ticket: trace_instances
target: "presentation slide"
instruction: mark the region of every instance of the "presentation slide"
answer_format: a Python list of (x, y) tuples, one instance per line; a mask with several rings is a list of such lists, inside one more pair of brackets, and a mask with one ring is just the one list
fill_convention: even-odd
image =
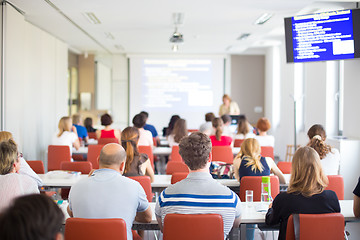
[(149, 112), (150, 116), (149, 120), (159, 131), (167, 125), (171, 115), (177, 114), (186, 119), (188, 124), (188, 128), (199, 128), (200, 124), (204, 121), (204, 114), (208, 112), (213, 112), (217, 114), (219, 106), (222, 101), (224, 78), (224, 57), (195, 58), (163, 58), (141, 57), (130, 57), (130, 122), (133, 116), (143, 110)]

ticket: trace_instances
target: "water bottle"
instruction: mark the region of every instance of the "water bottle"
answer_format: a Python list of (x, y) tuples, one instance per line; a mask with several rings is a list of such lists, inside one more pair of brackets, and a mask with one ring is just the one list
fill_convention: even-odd
[(262, 177), (261, 190), (261, 201), (264, 202), (271, 202), (271, 190), (270, 177), (268, 176), (264, 176)]

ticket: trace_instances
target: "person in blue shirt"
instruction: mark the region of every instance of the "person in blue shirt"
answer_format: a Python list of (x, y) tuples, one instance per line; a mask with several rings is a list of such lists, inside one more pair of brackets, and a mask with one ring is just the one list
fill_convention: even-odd
[(81, 116), (78, 114), (74, 114), (72, 117), (73, 124), (76, 128), (79, 139), (80, 138), (87, 143), (89, 139), (87, 131), (85, 127), (81, 125)]
[[(153, 138), (155, 138), (157, 143), (159, 143), (159, 139), (158, 134), (156, 128), (152, 125), (146, 123), (145, 125), (143, 128), (146, 130), (149, 130), (152, 134)], [(145, 120), (145, 122), (147, 122), (148, 116), (149, 116), (148, 112), (143, 111), (139, 113), (144, 116)]]

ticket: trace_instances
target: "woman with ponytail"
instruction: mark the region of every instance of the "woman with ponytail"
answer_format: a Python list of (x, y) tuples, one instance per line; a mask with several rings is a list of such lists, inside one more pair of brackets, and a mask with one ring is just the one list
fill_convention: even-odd
[(340, 159), (340, 155), (338, 150), (325, 143), (326, 137), (326, 133), (322, 125), (318, 124), (315, 124), (309, 129), (307, 134), (310, 140), (308, 144), (306, 145), (314, 149), (319, 155), (321, 160), (321, 164), (325, 174), (328, 175), (338, 175), (339, 173)]
[(242, 143), (240, 152), (235, 158), (233, 163), (234, 169), (235, 177), (239, 182), (243, 176), (268, 176), (272, 173), (279, 177), (279, 182), (285, 184), (286, 182), (284, 176), (280, 169), (276, 165), (272, 158), (268, 157), (263, 157), (260, 155), (261, 149), (259, 143), (256, 139), (252, 138), (248, 138)]
[(212, 121), (212, 125), (215, 131), (215, 135), (211, 135), (210, 137), (212, 144), (212, 146), (230, 146), (232, 142), (232, 138), (228, 136), (222, 135), (223, 131), (223, 122), (221, 118), (214, 118)]
[(167, 137), (168, 143), (170, 147), (177, 146), (178, 146), (180, 141), (183, 137), (188, 136), (187, 124), (185, 119), (181, 119), (181, 118), (176, 121), (173, 129), (171, 134)]
[(125, 150), (127, 155), (124, 173), (124, 176), (140, 176), (145, 175), (149, 176), (152, 183), (154, 180), (154, 172), (150, 160), (146, 154), (140, 154), (138, 150), (139, 132), (138, 128), (132, 127), (127, 127), (122, 131), (121, 136), (121, 145)]

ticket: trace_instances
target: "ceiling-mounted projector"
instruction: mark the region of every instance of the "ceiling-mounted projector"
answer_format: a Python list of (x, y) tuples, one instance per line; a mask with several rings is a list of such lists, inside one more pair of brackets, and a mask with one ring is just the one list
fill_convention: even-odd
[(184, 41), (183, 36), (182, 34), (177, 31), (177, 29), (175, 29), (175, 31), (171, 37), (170, 37), (169, 41), (173, 43), (182, 43)]

